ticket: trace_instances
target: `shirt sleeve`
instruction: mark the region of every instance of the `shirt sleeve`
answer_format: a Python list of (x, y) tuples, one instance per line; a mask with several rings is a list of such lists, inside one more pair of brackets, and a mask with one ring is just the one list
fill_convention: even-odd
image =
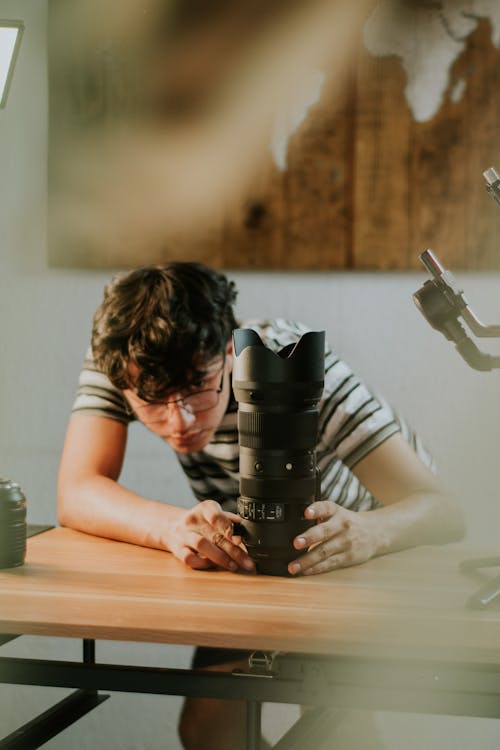
[(93, 358), (90, 347), (87, 352), (79, 378), (76, 396), (71, 412), (106, 417), (127, 425), (135, 418), (128, 405), (123, 393), (112, 384), (107, 376), (96, 367)]

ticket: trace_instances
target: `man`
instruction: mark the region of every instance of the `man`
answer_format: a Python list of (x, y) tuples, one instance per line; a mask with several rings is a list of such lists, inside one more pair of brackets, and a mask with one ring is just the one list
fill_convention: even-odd
[[(92, 345), (81, 375), (79, 390), (68, 429), (60, 468), (58, 502), (60, 523), (93, 534), (169, 551), (191, 568), (208, 569), (217, 566), (234, 571), (255, 569), (252, 561), (233, 532), (239, 475), (236, 406), (231, 390), (232, 350), (231, 333), (237, 325), (234, 315), (235, 287), (225, 276), (197, 263), (172, 263), (139, 269), (112, 280), (94, 317)], [(366, 561), (372, 557), (417, 544), (446, 542), (462, 537), (462, 515), (428, 468), (429, 460), (418, 439), (395, 416), (392, 410), (366, 387), (329, 349), (325, 361), (325, 387), (321, 403), (317, 456), (322, 478), (322, 499), (310, 505), (304, 514), (318, 522), (293, 541), (298, 555), (288, 568), (292, 575), (310, 575)], [(140, 496), (117, 483), (124, 459), (128, 424), (137, 419), (174, 449), (199, 503), (190, 509), (176, 507), (174, 497), (158, 501)], [(239, 748), (244, 734), (243, 706), (236, 702), (187, 699), (182, 713), (180, 732), (185, 748)], [(296, 324), (278, 321), (251, 324), (269, 347), (279, 350), (307, 330)], [(199, 649), (194, 664), (214, 669), (242, 658), (242, 653)]]

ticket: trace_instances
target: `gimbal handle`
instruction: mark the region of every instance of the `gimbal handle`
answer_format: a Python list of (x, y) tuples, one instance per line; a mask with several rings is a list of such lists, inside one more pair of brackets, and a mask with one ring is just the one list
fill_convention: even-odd
[(482, 323), (470, 307), (456, 281), (453, 275), (443, 267), (431, 249), (427, 249), (419, 257), (422, 263), (435, 279), (439, 281), (455, 301), (460, 314), (476, 337), (492, 337), (496, 338), (500, 337), (500, 325), (496, 324), (492, 325), (487, 325)]
[(446, 338), (454, 343), (459, 353), (471, 367), (478, 370), (487, 371), (500, 368), (500, 356), (493, 356), (481, 351), (468, 335), (459, 318), (463, 320), (474, 334), (479, 337), (500, 338), (500, 325), (485, 325), (477, 317), (470, 307), (454, 276), (442, 266), (437, 257), (432, 250), (428, 249), (419, 256), (421, 261), (433, 278), (425, 282), (423, 286), (412, 295), (415, 303), (431, 326), (442, 333)]

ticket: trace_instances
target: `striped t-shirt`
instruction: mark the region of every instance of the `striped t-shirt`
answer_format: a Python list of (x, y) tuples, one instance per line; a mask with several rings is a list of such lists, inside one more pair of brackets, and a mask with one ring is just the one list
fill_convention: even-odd
[[(378, 503), (351, 471), (355, 464), (395, 433), (401, 432), (425, 463), (432, 468), (432, 460), (418, 437), (384, 400), (373, 393), (327, 345), (325, 352), (325, 385), (319, 405), (319, 431), (316, 453), (321, 476), (321, 494), (323, 499), (330, 499), (338, 504), (355, 511), (373, 509)], [(237, 424), (237, 402), (231, 397), (227, 410), (211, 442), (201, 451), (189, 454), (176, 454), (197, 500), (215, 499), (227, 510), (234, 510), (239, 492), (239, 450)], [(100, 415), (127, 424), (136, 419), (121, 391), (113, 386), (107, 377), (95, 367), (90, 349), (80, 375), (78, 391), (73, 408), (74, 413)], [(277, 319), (270, 321), (252, 321), (244, 323), (240, 327), (252, 328), (259, 334), (265, 345), (274, 351), (279, 351), (285, 346), (296, 341), (309, 329), (298, 323)]]

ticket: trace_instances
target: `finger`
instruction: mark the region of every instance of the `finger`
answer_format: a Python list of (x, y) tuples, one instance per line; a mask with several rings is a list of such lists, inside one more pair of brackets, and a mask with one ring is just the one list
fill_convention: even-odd
[(233, 524), (241, 521), (240, 517), (233, 513), (229, 512), (223, 511), (219, 504), (214, 502), (204, 504), (203, 515), (206, 520), (214, 529), (227, 536), (231, 536), (233, 529)]
[(308, 506), (303, 515), (308, 519), (315, 519), (322, 521), (333, 517), (338, 511), (343, 509), (332, 500), (324, 500), (320, 501), (317, 501)]
[(237, 546), (233, 545), (229, 539), (219, 532), (212, 532), (207, 536), (199, 536), (195, 543), (195, 547), (196, 551), (205, 556), (218, 566), (235, 572), (241, 567), (252, 572), (255, 567), (253, 562), (243, 549)]
[(253, 561), (247, 553), (245, 549), (231, 541), (232, 540), (223, 535), (219, 534), (215, 534), (212, 543), (214, 544), (220, 549), (226, 552), (229, 557), (240, 567), (242, 567), (247, 570), (252, 571), (255, 569), (255, 565)]
[(206, 558), (199, 555), (193, 550), (187, 547), (183, 547), (180, 552), (179, 559), (190, 568), (202, 570), (212, 569), (214, 565), (211, 561)]
[[(224, 550), (220, 548), (214, 543), (210, 541), (207, 537), (196, 534), (196, 539), (194, 539), (190, 545), (198, 555), (201, 555), (211, 561), (213, 565), (235, 572), (238, 570), (238, 565)], [(220, 535), (220, 539), (224, 539), (223, 535)]]
[[(198, 529), (199, 538), (193, 548), (199, 551), (220, 566), (231, 570), (241, 567), (248, 571), (255, 571), (255, 565), (252, 559), (240, 545), (241, 539), (235, 544), (232, 540), (234, 526), (233, 519), (237, 522), (241, 520), (239, 516), (233, 513), (222, 511), (218, 503), (211, 501), (206, 501), (203, 505), (203, 516), (207, 522)], [(235, 568), (227, 558), (238, 567)]]
[(227, 511), (225, 511), (226, 515), (232, 522), (237, 523), (241, 522), (241, 516), (235, 513)]
[(301, 575), (306, 576), (329, 572), (339, 568), (348, 567), (349, 563), (345, 560), (344, 560), (342, 555), (339, 555), (320, 562), (302, 571)]
[(294, 538), (293, 543), (294, 547), (298, 550), (306, 549), (315, 544), (318, 544), (339, 536), (349, 528), (349, 521), (340, 514), (332, 518), (327, 521), (321, 522), (314, 526), (308, 529), (298, 536)]
[(231, 524), (232, 525), (237, 523), (241, 523), (241, 516), (235, 513), (228, 511), (226, 511), (222, 510), (220, 514), (224, 519), (228, 519), (228, 520)]
[[(206, 524), (198, 530), (199, 534), (217, 548), (225, 552), (238, 566), (243, 568), (248, 571), (255, 571), (255, 564), (241, 543), (242, 539), (239, 534), (233, 535), (233, 524), (231, 521), (229, 531), (217, 527), (217, 524), (213, 525)], [(208, 554), (205, 551), (202, 553), (213, 559), (212, 553)], [(204, 551), (206, 548), (206, 544), (202, 542)]]
[(288, 569), (291, 574), (296, 575), (299, 573), (305, 574), (313, 569), (317, 572), (322, 572), (347, 565), (349, 558), (349, 554), (351, 547), (351, 541), (346, 538), (334, 538), (316, 546), (311, 550), (289, 564)]

